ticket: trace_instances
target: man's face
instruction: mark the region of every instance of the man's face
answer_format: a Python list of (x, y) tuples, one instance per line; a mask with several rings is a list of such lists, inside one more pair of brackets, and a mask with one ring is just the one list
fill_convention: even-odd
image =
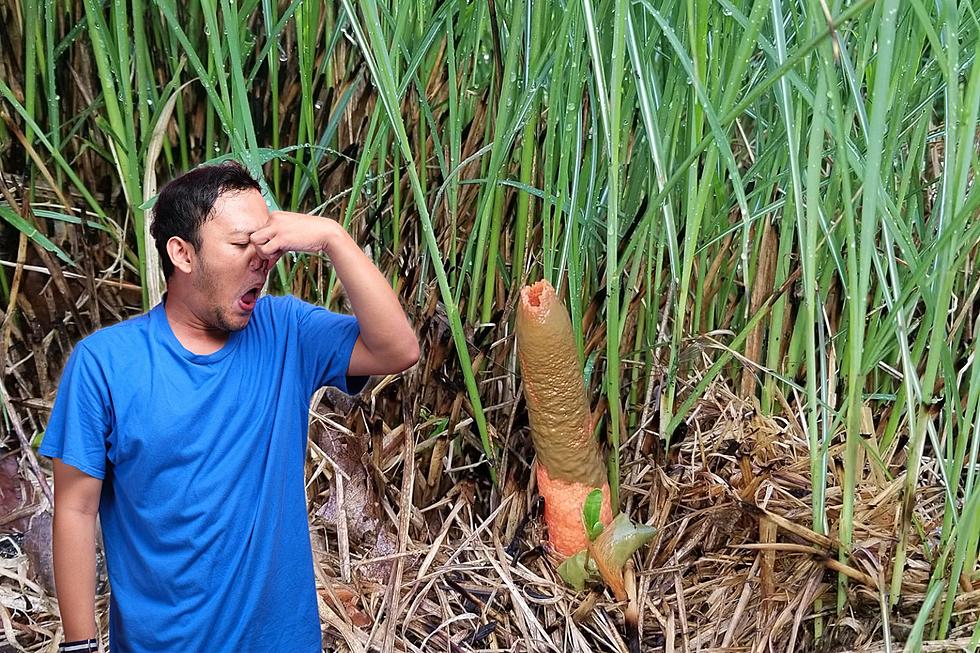
[(243, 329), (249, 321), (258, 293), (265, 282), (272, 262), (260, 258), (249, 238), (251, 233), (266, 225), (270, 219), (269, 211), (260, 193), (252, 190), (223, 193), (214, 204), (213, 217), (200, 226), (201, 247), (197, 254), (197, 265), (192, 274), (192, 284), (198, 295), (195, 302), (201, 310), (199, 316), (215, 328), (225, 331), (237, 331)]

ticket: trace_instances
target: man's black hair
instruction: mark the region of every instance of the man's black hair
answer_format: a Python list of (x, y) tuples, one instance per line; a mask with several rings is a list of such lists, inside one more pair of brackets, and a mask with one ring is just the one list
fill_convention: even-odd
[(165, 277), (168, 281), (175, 269), (166, 248), (168, 240), (175, 236), (191, 243), (197, 253), (201, 249), (200, 226), (212, 217), (213, 206), (220, 195), (230, 191), (260, 190), (259, 183), (236, 161), (214, 165), (201, 166), (171, 180), (160, 192), (154, 208), (151, 230), (161, 262)]

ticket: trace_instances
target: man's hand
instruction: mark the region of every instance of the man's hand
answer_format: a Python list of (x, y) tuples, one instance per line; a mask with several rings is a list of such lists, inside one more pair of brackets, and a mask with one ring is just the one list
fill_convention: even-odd
[(255, 246), (258, 254), (263, 258), (271, 261), (269, 268), (287, 251), (308, 252), (323, 252), (327, 247), (334, 231), (341, 228), (336, 221), (311, 215), (285, 211), (272, 211), (268, 224), (252, 233), (250, 239)]

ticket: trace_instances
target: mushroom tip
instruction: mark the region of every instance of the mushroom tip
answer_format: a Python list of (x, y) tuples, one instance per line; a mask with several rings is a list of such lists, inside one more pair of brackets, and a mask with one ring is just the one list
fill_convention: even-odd
[(539, 309), (545, 307), (556, 298), (556, 294), (552, 285), (547, 280), (543, 279), (521, 289), (521, 300), (526, 309)]

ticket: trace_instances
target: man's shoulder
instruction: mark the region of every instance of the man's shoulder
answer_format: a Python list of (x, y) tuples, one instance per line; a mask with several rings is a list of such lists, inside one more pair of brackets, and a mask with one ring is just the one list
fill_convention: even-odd
[(275, 306), (279, 307), (288, 305), (290, 302), (298, 300), (294, 295), (290, 294), (277, 295), (269, 293), (260, 297), (260, 301), (268, 302), (270, 306)]
[(113, 324), (102, 327), (84, 337), (76, 343), (75, 348), (80, 348), (89, 352), (97, 357), (101, 354), (115, 352), (131, 343), (136, 339), (143, 338), (147, 332), (150, 316), (148, 311)]
[(261, 298), (269, 301), (271, 306), (280, 310), (293, 310), (301, 312), (316, 309), (321, 309), (330, 310), (318, 303), (307, 300), (295, 295), (286, 293), (288, 294), (276, 295), (268, 294)]
[(302, 313), (303, 309), (313, 308), (314, 305), (292, 294), (286, 294), (278, 295), (268, 294), (260, 298), (260, 302), (265, 303), (265, 307), (270, 313), (277, 314), (289, 314), (295, 317), (298, 313)]
[[(294, 325), (301, 330), (305, 330), (313, 321), (324, 327), (334, 328), (340, 323), (355, 320), (354, 316), (333, 311), (292, 294), (276, 295), (269, 294), (259, 299), (262, 310), (257, 317), (261, 316), (259, 322), (263, 324), (270, 324), (274, 330), (279, 325)], [(289, 326), (284, 328), (293, 329)]]

